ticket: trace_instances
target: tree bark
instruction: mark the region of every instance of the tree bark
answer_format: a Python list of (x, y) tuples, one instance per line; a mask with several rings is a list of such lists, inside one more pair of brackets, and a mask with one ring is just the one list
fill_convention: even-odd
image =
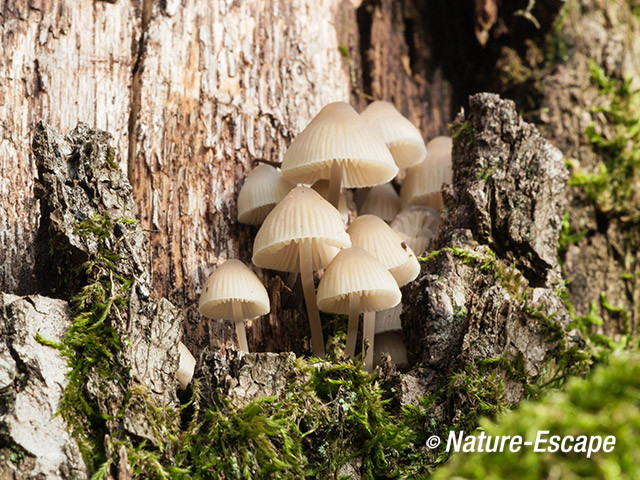
[[(0, 271), (0, 290), (22, 294), (38, 291), (34, 244), (40, 215), (33, 194), (36, 171), (30, 151), (31, 126), (40, 118), (64, 133), (81, 120), (113, 133), (116, 161), (132, 182), (138, 216), (151, 241), (152, 290), (179, 306), (185, 314), (185, 343), (197, 353), (204, 345), (219, 348), (235, 343), (232, 323), (207, 320), (199, 315), (196, 307), (201, 283), (225, 258), (239, 258), (249, 265), (255, 228), (241, 225), (236, 221), (236, 196), (247, 173), (258, 159), (279, 162), (287, 145), (325, 103), (342, 100), (363, 108), (368, 97), (393, 101), (428, 137), (444, 132), (452, 116), (451, 87), (427, 54), (430, 39), (421, 24), (416, 2), (369, 1), (360, 6), (347, 0), (302, 1), (260, 0), (239, 3), (124, 1), (74, 5), (61, 2), (1, 2), (3, 44), (8, 47), (2, 56), (3, 102), (0, 113), (3, 142), (0, 147), (0, 175), (4, 184), (0, 205), (6, 213), (0, 219), (0, 251), (6, 258)], [(271, 295), (272, 314), (246, 323), (251, 350), (309, 352), (309, 332), (303, 309), (281, 309), (280, 297), (288, 292), (279, 273), (258, 271)]]

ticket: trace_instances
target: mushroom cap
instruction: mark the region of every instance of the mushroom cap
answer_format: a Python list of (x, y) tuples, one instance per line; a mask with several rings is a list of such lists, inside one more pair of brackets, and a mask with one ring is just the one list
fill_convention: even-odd
[(408, 368), (409, 364), (407, 355), (407, 351), (401, 332), (386, 332), (375, 336), (374, 344), (374, 360), (378, 366), (382, 354), (388, 354), (395, 365), (401, 370)]
[(390, 309), (380, 311), (376, 313), (375, 329), (375, 333), (378, 334), (390, 331), (395, 331), (402, 330), (401, 318), (402, 308), (402, 302)]
[(349, 236), (346, 232), (340, 213), (314, 190), (307, 187), (296, 187), (267, 215), (254, 240), (253, 255), (253, 263), (259, 267), (290, 272), (299, 272), (299, 246), (302, 241), (312, 241), (313, 270), (317, 270), (325, 267), (336, 255), (341, 248), (349, 247), (351, 243)]
[(342, 186), (349, 188), (358, 188), (377, 185), (391, 180), (398, 173), (398, 169), (389, 150), (379, 136), (360, 116), (351, 106), (343, 102), (335, 102), (325, 106), (303, 131), (297, 135), (285, 153), (281, 167), (283, 177), (291, 182), (311, 184), (320, 179), (329, 179), (333, 162), (338, 162), (342, 168)]
[(192, 354), (182, 342), (179, 342), (178, 346), (179, 354), (179, 366), (176, 375), (181, 390), (185, 390), (193, 377), (196, 361)]
[(253, 169), (247, 176), (238, 196), (237, 202), (238, 220), (240, 223), (252, 225), (260, 225), (267, 215), (286, 195), (286, 194), (295, 186), (282, 178), (279, 171), (271, 165), (265, 164), (260, 164)]
[(206, 317), (216, 319), (233, 319), (233, 302), (241, 303), (242, 318), (245, 319), (267, 314), (270, 310), (270, 303), (266, 289), (256, 274), (241, 261), (235, 259), (231, 259), (226, 261), (215, 270), (204, 283), (200, 297), (199, 308), (200, 313)]
[(361, 115), (380, 135), (391, 152), (396, 163), (399, 168), (408, 168), (421, 162), (426, 158), (427, 150), (421, 132), (389, 102), (383, 101), (375, 101), (368, 105)]
[(419, 256), (423, 254), (433, 239), (435, 239), (440, 218), (440, 214), (433, 208), (421, 206), (411, 206), (402, 210), (391, 223), (391, 227), (402, 240)]
[(423, 162), (409, 169), (401, 189), (401, 200), (403, 208), (410, 205), (422, 205), (431, 207), (439, 210), (442, 206), (441, 188), (443, 183), (452, 183), (452, 165), (451, 160), (452, 138), (441, 136), (431, 140), (427, 146), (427, 156)]
[[(311, 188), (317, 192), (326, 200), (328, 200), (329, 180), (322, 179), (317, 181), (313, 184)], [(341, 216), (344, 223), (347, 223), (349, 218), (349, 211), (346, 200), (345, 196), (345, 192), (341, 192), (339, 197), (338, 210)]]
[(385, 267), (377, 259), (361, 248), (351, 247), (340, 251), (328, 266), (319, 284), (317, 294), (318, 306), (321, 310), (334, 313), (349, 314), (350, 295), (354, 294), (360, 296), (360, 312), (372, 312), (390, 308), (398, 304), (401, 299), (401, 293), (395, 280)]
[(379, 217), (388, 222), (392, 221), (400, 210), (400, 198), (392, 184), (389, 182), (378, 186), (372, 187), (369, 191), (359, 211), (360, 214), (371, 214)]
[(420, 266), (414, 253), (382, 219), (373, 215), (364, 215), (356, 218), (348, 229), (351, 240), (353, 246), (362, 248), (372, 255), (386, 267), (396, 280), (400, 287), (416, 278), (420, 271)]

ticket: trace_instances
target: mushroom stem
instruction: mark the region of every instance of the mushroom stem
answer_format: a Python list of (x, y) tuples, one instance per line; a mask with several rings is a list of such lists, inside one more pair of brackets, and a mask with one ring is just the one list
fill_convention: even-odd
[(241, 303), (237, 301), (233, 301), (232, 304), (233, 314), (233, 318), (235, 325), (236, 333), (238, 338), (238, 342), (240, 350), (245, 352), (249, 352), (245, 329), (244, 321), (242, 317), (242, 308)]
[(300, 275), (309, 319), (311, 334), (311, 339), (313, 356), (323, 359), (325, 358), (324, 342), (322, 330), (313, 279), (312, 250), (311, 239), (306, 239), (301, 241), (299, 249), (300, 271)]
[(355, 357), (356, 339), (357, 335), (360, 311), (360, 296), (356, 294), (351, 294), (349, 301), (349, 314), (347, 335), (345, 352), (348, 357)]
[(329, 186), (327, 197), (328, 201), (337, 209), (339, 204), (341, 185), (342, 179), (342, 166), (335, 160), (332, 164), (330, 175)]
[(374, 351), (375, 321), (375, 312), (364, 312), (363, 335), (363, 349), (364, 369), (369, 373), (371, 373), (373, 369)]

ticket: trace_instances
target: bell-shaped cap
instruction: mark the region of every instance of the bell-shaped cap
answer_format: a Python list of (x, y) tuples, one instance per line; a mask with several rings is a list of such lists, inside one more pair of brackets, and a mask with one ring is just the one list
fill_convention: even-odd
[(396, 281), (383, 264), (363, 249), (356, 247), (352, 247), (340, 251), (327, 268), (319, 284), (317, 293), (318, 307), (324, 311), (341, 314), (349, 314), (350, 297), (356, 294), (360, 299), (360, 312), (372, 312), (392, 308), (401, 301), (401, 293)]
[(440, 215), (434, 208), (419, 206), (411, 206), (402, 210), (391, 223), (391, 228), (395, 231), (399, 238), (403, 241), (419, 256), (423, 254), (431, 242), (436, 236), (437, 230), (440, 220)]
[(373, 215), (364, 215), (356, 218), (347, 231), (351, 239), (352, 246), (362, 248), (372, 255), (386, 267), (396, 280), (400, 287), (416, 278), (420, 271), (420, 266), (414, 253), (383, 220)]
[(192, 354), (182, 342), (179, 342), (178, 346), (179, 352), (179, 366), (176, 375), (180, 389), (185, 390), (193, 377), (196, 361)]
[(402, 303), (399, 303), (398, 305), (390, 309), (380, 311), (376, 313), (375, 330), (376, 334), (392, 331), (402, 330), (401, 318), (402, 308)]
[(253, 263), (260, 267), (281, 271), (300, 272), (299, 255), (299, 246), (302, 241), (310, 241), (312, 246), (313, 269), (317, 270), (325, 267), (335, 256), (341, 248), (349, 247), (351, 242), (339, 212), (313, 189), (306, 187), (296, 187), (269, 213), (255, 237), (253, 251)]
[(389, 102), (381, 101), (374, 101), (360, 114), (379, 134), (391, 152), (396, 163), (399, 168), (408, 168), (421, 162), (425, 159), (427, 151), (422, 135), (418, 129)]
[(342, 169), (342, 186), (349, 188), (359, 188), (376, 185), (390, 181), (398, 173), (398, 169), (389, 150), (380, 137), (360, 116), (352, 107), (343, 102), (335, 102), (325, 106), (303, 131), (297, 135), (285, 153), (281, 167), (283, 177), (293, 183), (311, 184), (320, 179), (329, 179), (333, 162), (338, 162)]
[(279, 171), (271, 165), (265, 164), (260, 164), (253, 169), (246, 178), (238, 196), (237, 204), (238, 220), (242, 224), (257, 225), (261, 224), (267, 215), (286, 195), (294, 186), (294, 185), (282, 178)]
[(395, 189), (391, 183), (385, 183), (371, 188), (368, 193), (364, 202), (359, 210), (359, 215), (372, 214), (388, 222), (392, 221), (400, 210), (400, 198)]
[(378, 366), (382, 355), (389, 355), (394, 364), (401, 370), (409, 369), (409, 365), (407, 351), (401, 332), (387, 332), (376, 335), (374, 343), (374, 359), (376, 366)]
[(241, 306), (242, 318), (246, 319), (267, 314), (270, 310), (270, 303), (266, 289), (256, 274), (242, 262), (234, 258), (226, 261), (211, 274), (203, 286), (200, 297), (199, 310), (201, 314), (209, 318), (218, 319), (233, 319), (233, 303), (238, 302)]
[(424, 161), (408, 170), (401, 190), (401, 200), (403, 208), (410, 205), (418, 205), (429, 206), (439, 211), (442, 207), (442, 200), (441, 191), (443, 183), (452, 183), (452, 162), (451, 158), (452, 144), (452, 138), (442, 136), (432, 139), (427, 146), (427, 156)]
[[(328, 200), (329, 185), (329, 181), (324, 179), (316, 181), (311, 188), (317, 192), (326, 200)], [(349, 211), (346, 200), (345, 196), (345, 192), (341, 192), (339, 197), (338, 210), (342, 218), (344, 223), (347, 223), (349, 218)]]

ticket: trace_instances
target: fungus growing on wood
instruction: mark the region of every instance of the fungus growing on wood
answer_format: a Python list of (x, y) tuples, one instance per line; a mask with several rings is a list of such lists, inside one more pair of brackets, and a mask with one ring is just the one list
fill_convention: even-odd
[(402, 308), (402, 302), (390, 309), (380, 311), (376, 313), (375, 330), (376, 335), (387, 332), (402, 330), (401, 318)]
[(372, 187), (369, 191), (361, 207), (358, 212), (360, 215), (369, 214), (375, 215), (387, 222), (391, 222), (400, 210), (400, 198), (392, 184), (389, 182), (378, 186)]
[(297, 187), (292, 190), (267, 216), (255, 238), (253, 252), (253, 263), (259, 267), (288, 272), (300, 272), (304, 295), (310, 322), (313, 355), (324, 359), (324, 344), (313, 280), (313, 271), (326, 267), (341, 248), (349, 247), (351, 242), (338, 211), (311, 188)]
[(414, 252), (418, 256), (423, 255), (426, 250), (433, 239), (435, 239), (440, 219), (440, 215), (434, 208), (419, 206), (411, 206), (402, 210), (391, 223), (391, 227), (396, 233)]
[(437, 210), (442, 209), (442, 198), (441, 191), (443, 183), (452, 183), (452, 162), (451, 158), (452, 144), (452, 138), (441, 136), (431, 140), (427, 146), (427, 156), (423, 162), (409, 169), (401, 189), (401, 200), (403, 208), (412, 205), (421, 205), (431, 207)]
[(238, 220), (242, 224), (257, 225), (261, 224), (267, 215), (286, 195), (294, 186), (289, 182), (282, 178), (279, 171), (271, 165), (265, 164), (260, 164), (253, 169), (246, 178), (238, 196), (237, 204)]
[[(328, 201), (329, 185), (329, 181), (324, 179), (316, 181), (311, 188), (318, 192), (324, 199)], [(337, 208), (345, 224), (348, 223), (349, 215), (349, 211), (344, 193), (340, 193), (339, 200)]]
[(389, 149), (396, 163), (399, 168), (407, 168), (422, 162), (425, 158), (427, 151), (421, 132), (389, 102), (383, 101), (375, 101), (368, 105), (361, 115), (379, 134)]
[[(398, 304), (401, 299), (401, 293), (395, 280), (382, 263), (362, 248), (353, 247), (341, 250), (328, 266), (318, 286), (318, 305), (323, 311), (349, 315), (349, 325), (347, 335), (347, 349), (355, 350), (355, 339), (358, 319), (360, 312), (374, 312), (391, 308)], [(363, 355), (365, 369), (370, 372), (373, 367), (374, 339), (375, 331), (375, 314), (369, 322), (365, 314), (363, 342)]]
[(284, 178), (294, 183), (312, 184), (319, 179), (326, 179), (330, 180), (328, 199), (333, 206), (337, 208), (341, 185), (350, 188), (359, 188), (378, 185), (389, 181), (396, 176), (398, 169), (389, 150), (379, 136), (360, 116), (352, 107), (343, 102), (335, 102), (325, 106), (307, 126), (293, 141), (285, 153), (282, 164), (282, 174)]
[(383, 220), (373, 215), (364, 215), (356, 218), (347, 231), (351, 239), (352, 246), (362, 248), (372, 255), (385, 266), (396, 280), (400, 287), (416, 278), (420, 271), (420, 266), (414, 253)]
[(179, 367), (176, 374), (179, 385), (179, 389), (185, 390), (193, 377), (196, 361), (195, 359), (187, 347), (180, 341), (178, 345), (179, 353)]
[(266, 289), (258, 277), (245, 264), (238, 260), (232, 259), (226, 261), (211, 274), (203, 286), (200, 297), (199, 312), (206, 317), (214, 319), (230, 319), (234, 320), (240, 350), (248, 352), (248, 346), (244, 323), (246, 319), (268, 314), (270, 310), (270, 303)]
[(402, 371), (408, 369), (409, 365), (406, 346), (401, 332), (393, 331), (376, 335), (374, 352), (375, 358), (375, 366), (379, 365), (381, 357), (384, 354), (389, 355), (394, 364)]

